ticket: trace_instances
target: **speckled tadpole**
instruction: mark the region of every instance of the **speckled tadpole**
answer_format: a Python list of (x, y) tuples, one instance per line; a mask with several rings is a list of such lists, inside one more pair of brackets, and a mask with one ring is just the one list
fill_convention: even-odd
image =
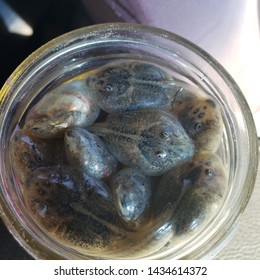
[(222, 138), (223, 130), (223, 122), (221, 112), (219, 106), (211, 97), (207, 96), (200, 96), (193, 92), (182, 90), (176, 95), (172, 104), (172, 112), (177, 115), (180, 122), (183, 126), (189, 136), (193, 139), (196, 151), (212, 151), (212, 152), (216, 151), (220, 144)]
[(33, 136), (23, 129), (17, 128), (12, 135), (9, 145), (10, 157), (11, 162), (13, 166), (13, 170), (17, 181), (23, 186), (25, 185), (27, 180), (31, 173), (36, 169), (40, 167), (57, 164), (61, 162), (62, 158), (62, 154), (63, 144), (59, 139), (53, 139), (51, 142), (47, 140), (43, 140)]
[(209, 219), (214, 212), (219, 208), (226, 190), (227, 182), (227, 176), (221, 161), (214, 153), (203, 152), (202, 153), (196, 154), (191, 161), (173, 169), (164, 175), (160, 182), (154, 198), (157, 204), (155, 211), (158, 215), (164, 213), (165, 216), (171, 217), (171, 221), (176, 225), (176, 234), (182, 234), (191, 231), (196, 230), (204, 221)]
[(66, 131), (64, 139), (65, 143), (64, 145), (66, 156), (68, 161), (71, 166), (78, 167), (85, 172), (94, 177), (99, 178), (104, 178), (109, 176), (116, 171), (117, 165), (117, 161), (115, 157), (109, 152), (104, 142), (97, 136), (93, 134), (85, 129), (77, 127), (78, 128), (72, 128)]
[(170, 103), (173, 97), (179, 89), (180, 87), (162, 68), (148, 63), (141, 63), (137, 61), (129, 60), (120, 60), (105, 65), (90, 72), (86, 78), (86, 84), (89, 91), (92, 92), (94, 97), (96, 97), (97, 102), (102, 109), (107, 112), (126, 111), (147, 108), (160, 108)]
[(149, 110), (142, 110), (127, 112), (112, 113), (108, 115), (105, 122), (100, 123), (96, 123), (89, 127), (89, 130), (98, 135), (103, 137), (108, 144), (109, 148), (119, 161), (128, 166), (138, 168), (145, 174), (153, 176), (160, 175), (164, 173), (185, 160), (193, 156), (193, 143), (187, 135), (185, 131), (176, 118), (172, 115), (160, 110), (151, 109)]
[(86, 174), (78, 173), (68, 167), (43, 167), (34, 171), (29, 178), (25, 198), (26, 204), (33, 214), (37, 222), (41, 224), (43, 228), (65, 244), (79, 250), (85, 250), (92, 253), (105, 252), (118, 237), (119, 230), (114, 231), (113, 228), (120, 229), (120, 225), (117, 213), (111, 199), (111, 195), (107, 186), (100, 180), (91, 177)]
[(66, 83), (46, 93), (31, 109), (28, 113), (25, 123), (25, 128), (34, 135), (41, 138), (45, 138), (62, 137), (65, 130), (71, 127), (79, 126), (81, 127), (85, 127), (93, 123), (98, 117), (100, 110), (93, 100), (91, 96), (86, 89), (82, 80), (77, 80)]
[(114, 176), (111, 182), (111, 187), (115, 205), (121, 218), (129, 227), (134, 229), (139, 227), (147, 222), (149, 218), (150, 205), (151, 201), (152, 189), (152, 181), (150, 177), (146, 176), (139, 171), (133, 168), (123, 168)]
[(132, 231), (125, 228), (121, 221), (114, 205), (110, 191), (105, 183), (84, 173), (79, 173), (67, 166), (57, 167), (45, 167), (39, 168), (33, 172), (28, 180), (28, 184), (25, 190), (25, 201), (26, 205), (33, 215), (36, 222), (42, 226), (44, 230), (64, 245), (74, 249), (79, 252), (93, 256), (102, 257), (112, 256), (115, 258), (133, 258), (143, 256), (155, 252), (167, 244), (174, 234), (174, 230), (171, 225), (161, 223), (161, 221), (149, 224), (139, 231)]

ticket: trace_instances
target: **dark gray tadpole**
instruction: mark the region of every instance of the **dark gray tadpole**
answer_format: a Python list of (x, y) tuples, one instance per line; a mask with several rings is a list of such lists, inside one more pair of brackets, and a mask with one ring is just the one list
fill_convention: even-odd
[(102, 137), (108, 145), (110, 150), (119, 161), (128, 166), (138, 168), (146, 175), (156, 176), (160, 175), (193, 156), (194, 147), (192, 142), (179, 122), (176, 117), (164, 111), (153, 109), (148, 110), (143, 110), (124, 112), (113, 113), (109, 114), (104, 122), (94, 124), (88, 128), (90, 131)]
[(164, 175), (163, 175), (155, 194), (154, 203), (156, 203), (155, 216), (160, 215), (171, 217), (170, 220), (175, 224), (176, 230), (176, 234), (183, 234), (197, 229), (204, 222), (210, 218), (212, 214), (216, 212), (223, 200), (227, 185), (227, 176), (221, 161), (214, 153), (202, 152), (197, 154), (188, 162), (173, 169)]
[(72, 128), (66, 131), (64, 139), (64, 148), (66, 156), (68, 163), (72, 166), (77, 167), (92, 176), (98, 178), (105, 178), (115, 173), (118, 163), (116, 159), (109, 151), (106, 145), (99, 136), (95, 135), (83, 128), (78, 127)]
[(180, 87), (180, 83), (176, 81), (161, 68), (149, 63), (143, 63), (132, 60), (119, 60), (105, 65), (92, 71), (89, 75), (86, 76), (86, 83), (88, 90), (92, 93), (95, 98), (97, 103), (104, 111), (108, 112), (129, 111), (148, 108), (161, 108), (168, 105)]
[(152, 191), (152, 178), (147, 176), (143, 174), (138, 170), (133, 168), (123, 168), (112, 178), (111, 185), (112, 192), (115, 204), (117, 209), (120, 216), (124, 222), (128, 227), (133, 229), (137, 229), (147, 223), (149, 220), (150, 207)]

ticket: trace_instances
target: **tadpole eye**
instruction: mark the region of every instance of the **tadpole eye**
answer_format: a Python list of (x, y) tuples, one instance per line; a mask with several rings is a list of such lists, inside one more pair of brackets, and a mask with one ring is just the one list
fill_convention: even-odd
[(165, 151), (156, 151), (155, 154), (159, 159), (165, 158), (167, 155)]
[(40, 155), (36, 155), (35, 158), (36, 162), (40, 163), (42, 161), (42, 157)]
[(105, 88), (106, 92), (112, 92), (113, 90), (113, 86), (110, 84), (108, 84)]
[(161, 134), (162, 138), (168, 138), (169, 137), (169, 133), (167, 131), (163, 131)]
[(32, 130), (33, 132), (37, 132), (41, 130), (39, 127), (33, 127)]
[(114, 68), (108, 68), (107, 71), (107, 73), (112, 74), (114, 72)]
[(44, 196), (47, 195), (47, 191), (41, 188), (40, 187), (37, 191), (40, 196)]
[(73, 130), (68, 130), (66, 133), (67, 136), (70, 137), (75, 137), (75, 134)]
[(202, 124), (201, 123), (197, 123), (194, 125), (194, 128), (197, 132), (201, 131), (202, 128)]
[(205, 172), (206, 175), (210, 177), (212, 177), (214, 174), (212, 170), (210, 169), (206, 169)]

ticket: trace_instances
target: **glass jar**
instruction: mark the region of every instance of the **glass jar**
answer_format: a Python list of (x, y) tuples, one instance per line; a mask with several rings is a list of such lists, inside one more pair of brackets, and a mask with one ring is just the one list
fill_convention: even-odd
[(119, 58), (128, 58), (143, 61), (148, 61), (161, 66), (175, 73), (178, 78), (190, 84), (198, 86), (207, 92), (220, 106), (224, 124), (224, 131), (220, 147), (217, 152), (221, 158), (228, 175), (228, 188), (221, 207), (200, 231), (181, 242), (172, 246), (166, 246), (155, 252), (139, 258), (160, 259), (193, 259), (210, 258), (215, 255), (237, 226), (241, 215), (247, 204), (253, 189), (257, 170), (258, 158), (258, 143), (253, 119), (245, 98), (234, 81), (221, 65), (203, 50), (186, 40), (174, 34), (155, 28), (133, 24), (115, 23), (117, 24), (103, 24), (84, 28), (70, 32), (51, 41), (30, 55), (14, 72), (9, 78), (1, 90), (0, 143), (1, 156), (0, 161), (1, 182), (0, 187), (0, 203), (1, 217), (12, 234), (25, 249), (36, 259), (80, 259), (103, 258), (102, 256), (93, 256), (80, 253), (58, 242), (39, 226), (27, 210), (25, 204), (19, 184), (14, 180), (9, 154), (9, 139), (16, 126), (24, 121), (24, 117), (31, 103), (37, 100), (38, 95), (45, 92), (56, 84), (81, 75), (94, 67)]

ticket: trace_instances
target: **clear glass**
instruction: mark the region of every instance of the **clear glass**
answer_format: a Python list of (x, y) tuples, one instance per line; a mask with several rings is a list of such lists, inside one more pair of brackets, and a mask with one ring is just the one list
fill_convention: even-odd
[(228, 190), (220, 209), (197, 234), (182, 242), (165, 247), (155, 253), (145, 256), (150, 259), (192, 259), (211, 258), (222, 246), (236, 227), (240, 216), (247, 204), (253, 189), (257, 170), (258, 158), (258, 143), (253, 118), (243, 95), (235, 82), (220, 64), (209, 55), (198, 47), (177, 35), (158, 29), (140, 25), (119, 23), (121, 24), (105, 24), (87, 27), (66, 34), (55, 39), (38, 49), (21, 64), (7, 80), (0, 93), (1, 110), (0, 121), (0, 150), (1, 154), (0, 163), (1, 180), (0, 185), (0, 210), (1, 216), (11, 233), (32, 256), (38, 259), (90, 259), (95, 257), (82, 254), (58, 243), (39, 227), (26, 209), (19, 187), (13, 179), (10, 160), (8, 155), (9, 145), (8, 139), (18, 123), (22, 122), (23, 118), (31, 103), (38, 94), (47, 91), (57, 84), (77, 76), (98, 65), (120, 58), (151, 62), (159, 65), (175, 73), (177, 77), (186, 82), (197, 85), (209, 93), (219, 103), (224, 120), (224, 132), (222, 142), (218, 152), (228, 173)]

